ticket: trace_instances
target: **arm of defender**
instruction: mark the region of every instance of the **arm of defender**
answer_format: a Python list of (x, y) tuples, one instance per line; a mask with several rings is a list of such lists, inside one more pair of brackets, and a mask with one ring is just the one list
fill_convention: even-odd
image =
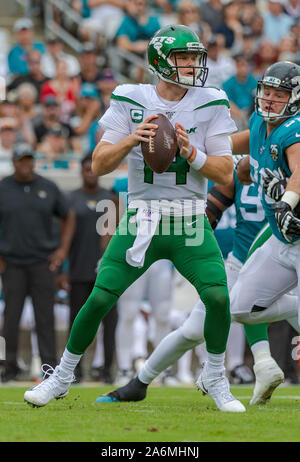
[(248, 129), (243, 131), (230, 135), (230, 138), (232, 142), (232, 153), (233, 155), (244, 154), (248, 154), (250, 149), (249, 148), (249, 142), (250, 130)]
[(226, 185), (222, 185), (216, 184), (210, 188), (207, 198), (206, 214), (211, 225), (212, 229), (215, 229), (222, 216), (223, 212), (234, 203), (234, 196), (235, 186), (234, 179), (233, 176), (231, 182)]

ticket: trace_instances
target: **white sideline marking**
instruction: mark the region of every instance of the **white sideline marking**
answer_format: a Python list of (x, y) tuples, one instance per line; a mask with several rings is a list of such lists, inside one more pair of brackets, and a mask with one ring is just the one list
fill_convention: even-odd
[[(286, 395), (276, 396), (272, 395), (271, 400), (278, 399), (291, 399), (300, 400), (300, 396), (298, 395)], [(253, 397), (251, 396), (234, 396), (238, 399), (250, 399)]]

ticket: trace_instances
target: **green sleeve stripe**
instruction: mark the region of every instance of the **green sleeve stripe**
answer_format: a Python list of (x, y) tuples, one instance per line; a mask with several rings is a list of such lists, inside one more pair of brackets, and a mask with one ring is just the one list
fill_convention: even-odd
[(111, 99), (114, 99), (118, 101), (124, 101), (140, 107), (144, 108), (146, 107), (137, 102), (131, 99), (126, 97), (114, 95), (112, 92)]
[(208, 103), (198, 107), (193, 110), (197, 110), (212, 106), (217, 105), (224, 105), (230, 108), (230, 106), (228, 100), (224, 99), (220, 99), (222, 100), (218, 100), (212, 101)]

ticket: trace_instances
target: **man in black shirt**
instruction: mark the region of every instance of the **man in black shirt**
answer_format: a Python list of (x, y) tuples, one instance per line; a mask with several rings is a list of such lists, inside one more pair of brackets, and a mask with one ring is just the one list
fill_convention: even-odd
[(36, 144), (39, 145), (44, 139), (45, 135), (47, 135), (51, 129), (59, 124), (64, 128), (65, 135), (74, 151), (78, 151), (80, 147), (80, 141), (72, 127), (68, 124), (60, 122), (60, 108), (59, 104), (57, 100), (54, 96), (50, 95), (44, 100), (43, 106), (43, 114), (32, 120), (33, 128), (36, 140)]
[[(70, 307), (70, 328), (78, 312), (92, 291), (96, 277), (96, 270), (99, 260), (102, 256), (110, 238), (110, 235), (101, 236), (97, 233), (96, 226), (97, 221), (102, 214), (96, 211), (97, 202), (104, 200), (112, 200), (112, 194), (107, 190), (98, 185), (98, 178), (93, 174), (91, 169), (92, 161), (91, 155), (87, 155), (82, 160), (82, 187), (71, 192), (69, 196), (70, 206), (74, 210), (76, 219), (75, 232), (72, 241), (69, 254)], [(115, 347), (115, 330), (117, 322), (117, 311), (115, 306), (106, 316), (103, 321), (104, 327), (104, 366), (99, 377), (108, 383), (112, 383), (111, 371)], [(81, 367), (75, 370), (76, 379), (79, 381), (82, 375)]]
[(27, 60), (29, 71), (29, 73), (24, 75), (19, 75), (13, 79), (11, 83), (7, 87), (8, 91), (17, 89), (21, 84), (26, 83), (30, 83), (36, 88), (37, 92), (37, 99), (36, 103), (38, 103), (40, 99), (40, 91), (42, 86), (48, 79), (43, 73), (40, 65), (41, 63), (41, 53), (37, 49), (33, 49), (28, 52), (27, 56)]
[[(66, 199), (55, 184), (34, 172), (34, 153), (29, 145), (21, 144), (16, 146), (13, 155), (14, 174), (0, 181), (0, 269), (2, 273), (3, 295), (5, 304), (3, 334), (6, 342), (6, 357), (4, 374), (2, 378), (4, 382), (15, 379), (18, 371), (16, 359), (18, 346), (18, 336), (19, 324), (26, 296), (31, 296), (34, 309), (38, 344), (42, 361), (53, 367), (56, 363), (56, 350), (54, 326), (54, 299), (56, 288), (56, 272), (67, 255), (74, 230), (74, 214), (69, 209)], [(60, 233), (58, 228), (60, 224)]]

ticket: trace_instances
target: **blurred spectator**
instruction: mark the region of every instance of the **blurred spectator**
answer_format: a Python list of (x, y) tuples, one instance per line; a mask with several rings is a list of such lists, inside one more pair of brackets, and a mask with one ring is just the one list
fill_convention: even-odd
[(36, 102), (40, 101), (40, 91), (42, 86), (47, 80), (41, 67), (41, 54), (37, 49), (33, 49), (27, 53), (27, 61), (29, 72), (28, 74), (16, 76), (12, 81), (7, 87), (8, 91), (17, 89), (21, 84), (26, 83), (32, 84), (36, 89), (37, 93), (37, 97)]
[(0, 121), (0, 161), (5, 160), (11, 160), (11, 158), (15, 142), (16, 142), (16, 132), (17, 128), (16, 121), (12, 118), (6, 117), (8, 118), (1, 118)]
[(112, 69), (108, 68), (104, 68), (102, 72), (98, 82), (98, 89), (100, 90), (101, 100), (103, 104), (103, 113), (109, 107), (111, 95), (113, 91), (118, 84), (117, 80), (116, 79), (113, 74)]
[(151, 3), (151, 10), (157, 15), (158, 15), (161, 27), (164, 27), (168, 25), (177, 23), (178, 16), (176, 11), (176, 7), (178, 2), (178, 0), (153, 0)]
[(16, 74), (20, 74), (24, 75), (29, 73), (28, 62), (27, 64), (28, 56), (28, 52), (33, 49), (37, 49), (41, 54), (45, 53), (45, 47), (43, 43), (33, 41), (34, 34), (32, 21), (28, 18), (21, 18), (15, 22), (13, 30), (16, 35), (16, 41), (17, 43), (13, 46), (8, 55), (8, 61), (9, 69), (10, 73)]
[(76, 160), (70, 151), (68, 140), (68, 135), (67, 131), (63, 125), (58, 124), (49, 129), (44, 138), (44, 140), (37, 148), (39, 156), (39, 161), (38, 165), (42, 168), (58, 168), (67, 169), (75, 167)]
[(80, 55), (80, 71), (79, 75), (80, 83), (92, 83), (96, 85), (101, 75), (101, 71), (98, 65), (98, 59), (96, 49), (92, 42), (87, 42), (83, 44), (82, 49)]
[(297, 52), (298, 50), (297, 41), (295, 37), (291, 35), (286, 35), (288, 36), (283, 37), (280, 42), (278, 48), (278, 61), (288, 61), (297, 62)]
[[(99, 178), (92, 173), (92, 155), (90, 154), (84, 157), (81, 162), (81, 172), (82, 184), (80, 188), (70, 192), (68, 197), (70, 206), (75, 211), (76, 222), (75, 231), (70, 248), (69, 259), (68, 277), (65, 281), (66, 286), (70, 289), (70, 329), (76, 316), (92, 291), (95, 282), (97, 265), (99, 260), (102, 256), (110, 238), (108, 235), (102, 236), (97, 233), (97, 222), (103, 213), (99, 213), (96, 209), (97, 205), (100, 201), (112, 201), (112, 194), (107, 190), (99, 185)], [(115, 331), (117, 323), (117, 310), (116, 305), (105, 317), (103, 321), (104, 333), (104, 366), (102, 370), (103, 378), (108, 383), (112, 383), (112, 368), (115, 349)], [(74, 371), (78, 382), (82, 376), (81, 363)]]
[(219, 53), (219, 45), (215, 36), (211, 36), (207, 43), (208, 57), (207, 61), (207, 65), (209, 70), (208, 75), (206, 82), (206, 86), (214, 86), (218, 88), (222, 88), (224, 82), (230, 78), (236, 71), (235, 63), (233, 59), (229, 57)]
[(76, 11), (84, 13), (84, 18), (80, 26), (80, 33), (84, 41), (92, 41), (96, 42), (96, 38), (98, 34), (109, 40), (113, 39), (118, 28), (122, 20), (124, 14), (123, 9), (126, 5), (126, 1), (122, 0), (75, 0), (73, 3), (73, 7)]
[(191, 28), (193, 30), (199, 35), (199, 37), (203, 35), (208, 36), (210, 32), (210, 28), (209, 25), (201, 21), (200, 14), (198, 7), (193, 1), (189, 0), (184, 0), (179, 3), (178, 8), (178, 24), (181, 24)]
[(79, 82), (75, 79), (70, 79), (68, 75), (68, 71), (67, 62), (61, 59), (56, 62), (56, 77), (44, 83), (41, 89), (41, 102), (43, 102), (47, 96), (51, 95), (55, 97), (59, 103), (61, 112), (60, 117), (63, 122), (68, 122), (71, 114), (74, 110), (76, 105), (76, 99), (78, 90)]
[(249, 27), (244, 27), (241, 41), (234, 47), (235, 54), (242, 54), (248, 62), (249, 65), (251, 69), (251, 72), (254, 68), (255, 64), (255, 57), (257, 49), (255, 42), (255, 37), (253, 32), (251, 28)]
[(26, 118), (22, 116), (21, 110), (19, 105), (17, 101), (17, 95), (13, 92), (7, 92), (7, 99), (1, 102), (1, 116), (6, 117), (13, 118), (16, 124), (16, 142), (19, 143), (25, 142), (33, 146), (34, 142), (34, 134), (31, 125)]
[(258, 12), (258, 10), (256, 6), (256, 2), (252, 0), (245, 0), (240, 3), (240, 12), (239, 16), (241, 23), (243, 27), (246, 26), (250, 27), (252, 21), (255, 16)]
[(28, 83), (23, 83), (18, 86), (16, 93), (18, 106), (19, 106), (20, 116), (25, 122), (29, 122), (37, 116), (38, 112), (36, 105), (37, 97), (37, 90), (32, 84)]
[(221, 26), (223, 22), (223, 5), (221, 0), (208, 0), (207, 2), (203, 2), (200, 6), (200, 10), (201, 16), (204, 22), (208, 23), (213, 33), (216, 33)]
[(300, 18), (300, 4), (299, 0), (286, 0), (284, 4), (284, 6), (285, 10), (288, 15), (296, 20)]
[(41, 67), (44, 73), (47, 78), (54, 78), (56, 75), (56, 64), (58, 60), (64, 60), (67, 65), (67, 73), (68, 77), (74, 77), (78, 75), (80, 71), (80, 66), (78, 61), (76, 57), (63, 51), (63, 44), (59, 37), (53, 35), (48, 37), (47, 41), (47, 49), (46, 53), (42, 56), (41, 63)]
[(250, 26), (254, 36), (254, 46), (256, 50), (258, 50), (264, 39), (264, 21), (263, 17), (259, 14), (256, 14), (253, 18)]
[(80, 138), (83, 152), (86, 152), (89, 148), (89, 130), (94, 120), (97, 124), (101, 114), (101, 106), (98, 89), (91, 83), (85, 83), (80, 87), (79, 97), (77, 103), (76, 110), (73, 116), (70, 120), (70, 124), (75, 132)]
[(35, 137), (35, 143), (38, 151), (39, 144), (43, 142), (45, 137), (50, 129), (60, 124), (64, 129), (65, 134), (69, 145), (69, 150), (72, 150), (76, 152), (81, 152), (81, 144), (75, 132), (70, 125), (66, 123), (62, 123), (60, 120), (60, 108), (57, 99), (53, 96), (49, 95), (45, 100), (43, 106), (43, 110), (42, 114), (35, 118), (32, 122), (33, 129)]
[(272, 42), (266, 41), (261, 44), (259, 49), (255, 56), (255, 67), (253, 72), (256, 78), (260, 78), (269, 66), (277, 61), (278, 54), (278, 50), (276, 46)]
[(225, 36), (225, 46), (227, 49), (232, 47), (234, 45), (235, 41), (241, 39), (242, 35), (242, 27), (239, 16), (240, 11), (240, 7), (239, 3), (230, 0), (227, 4), (223, 5), (223, 21), (221, 25), (216, 29), (216, 33), (221, 34)]
[[(34, 153), (29, 145), (16, 145), (13, 154), (13, 161), (14, 173), (0, 181), (0, 214), (1, 220), (0, 265), (2, 275), (3, 295), (5, 304), (3, 334), (6, 342), (6, 357), (4, 374), (2, 378), (3, 383), (15, 379), (18, 373), (17, 356), (19, 332), (19, 324), (26, 296), (31, 296), (34, 308), (38, 341), (42, 362), (55, 367), (56, 361), (56, 350), (54, 324), (54, 299), (56, 288), (55, 280), (56, 272), (68, 254), (74, 223), (74, 216), (69, 210), (66, 200), (55, 184), (34, 172)], [(60, 220), (61, 226), (61, 235), (59, 236), (53, 226), (54, 217)]]
[(160, 27), (160, 24), (157, 16), (152, 16), (148, 14), (146, 0), (127, 0), (127, 13), (120, 25), (120, 26), (116, 34), (117, 42), (117, 46), (127, 51), (143, 56), (147, 49), (149, 40)]
[(223, 89), (227, 94), (230, 104), (231, 114), (236, 123), (239, 130), (247, 129), (249, 116), (253, 109), (254, 96), (257, 85), (257, 81), (253, 75), (249, 72), (248, 63), (243, 55), (238, 55), (234, 57), (236, 65), (236, 74), (223, 83)]
[(282, 38), (286, 35), (288, 35), (291, 27), (294, 22), (294, 20), (284, 12), (284, 0), (268, 0), (268, 12), (263, 13), (264, 23), (264, 34), (268, 40), (269, 40), (274, 44), (278, 44)]

